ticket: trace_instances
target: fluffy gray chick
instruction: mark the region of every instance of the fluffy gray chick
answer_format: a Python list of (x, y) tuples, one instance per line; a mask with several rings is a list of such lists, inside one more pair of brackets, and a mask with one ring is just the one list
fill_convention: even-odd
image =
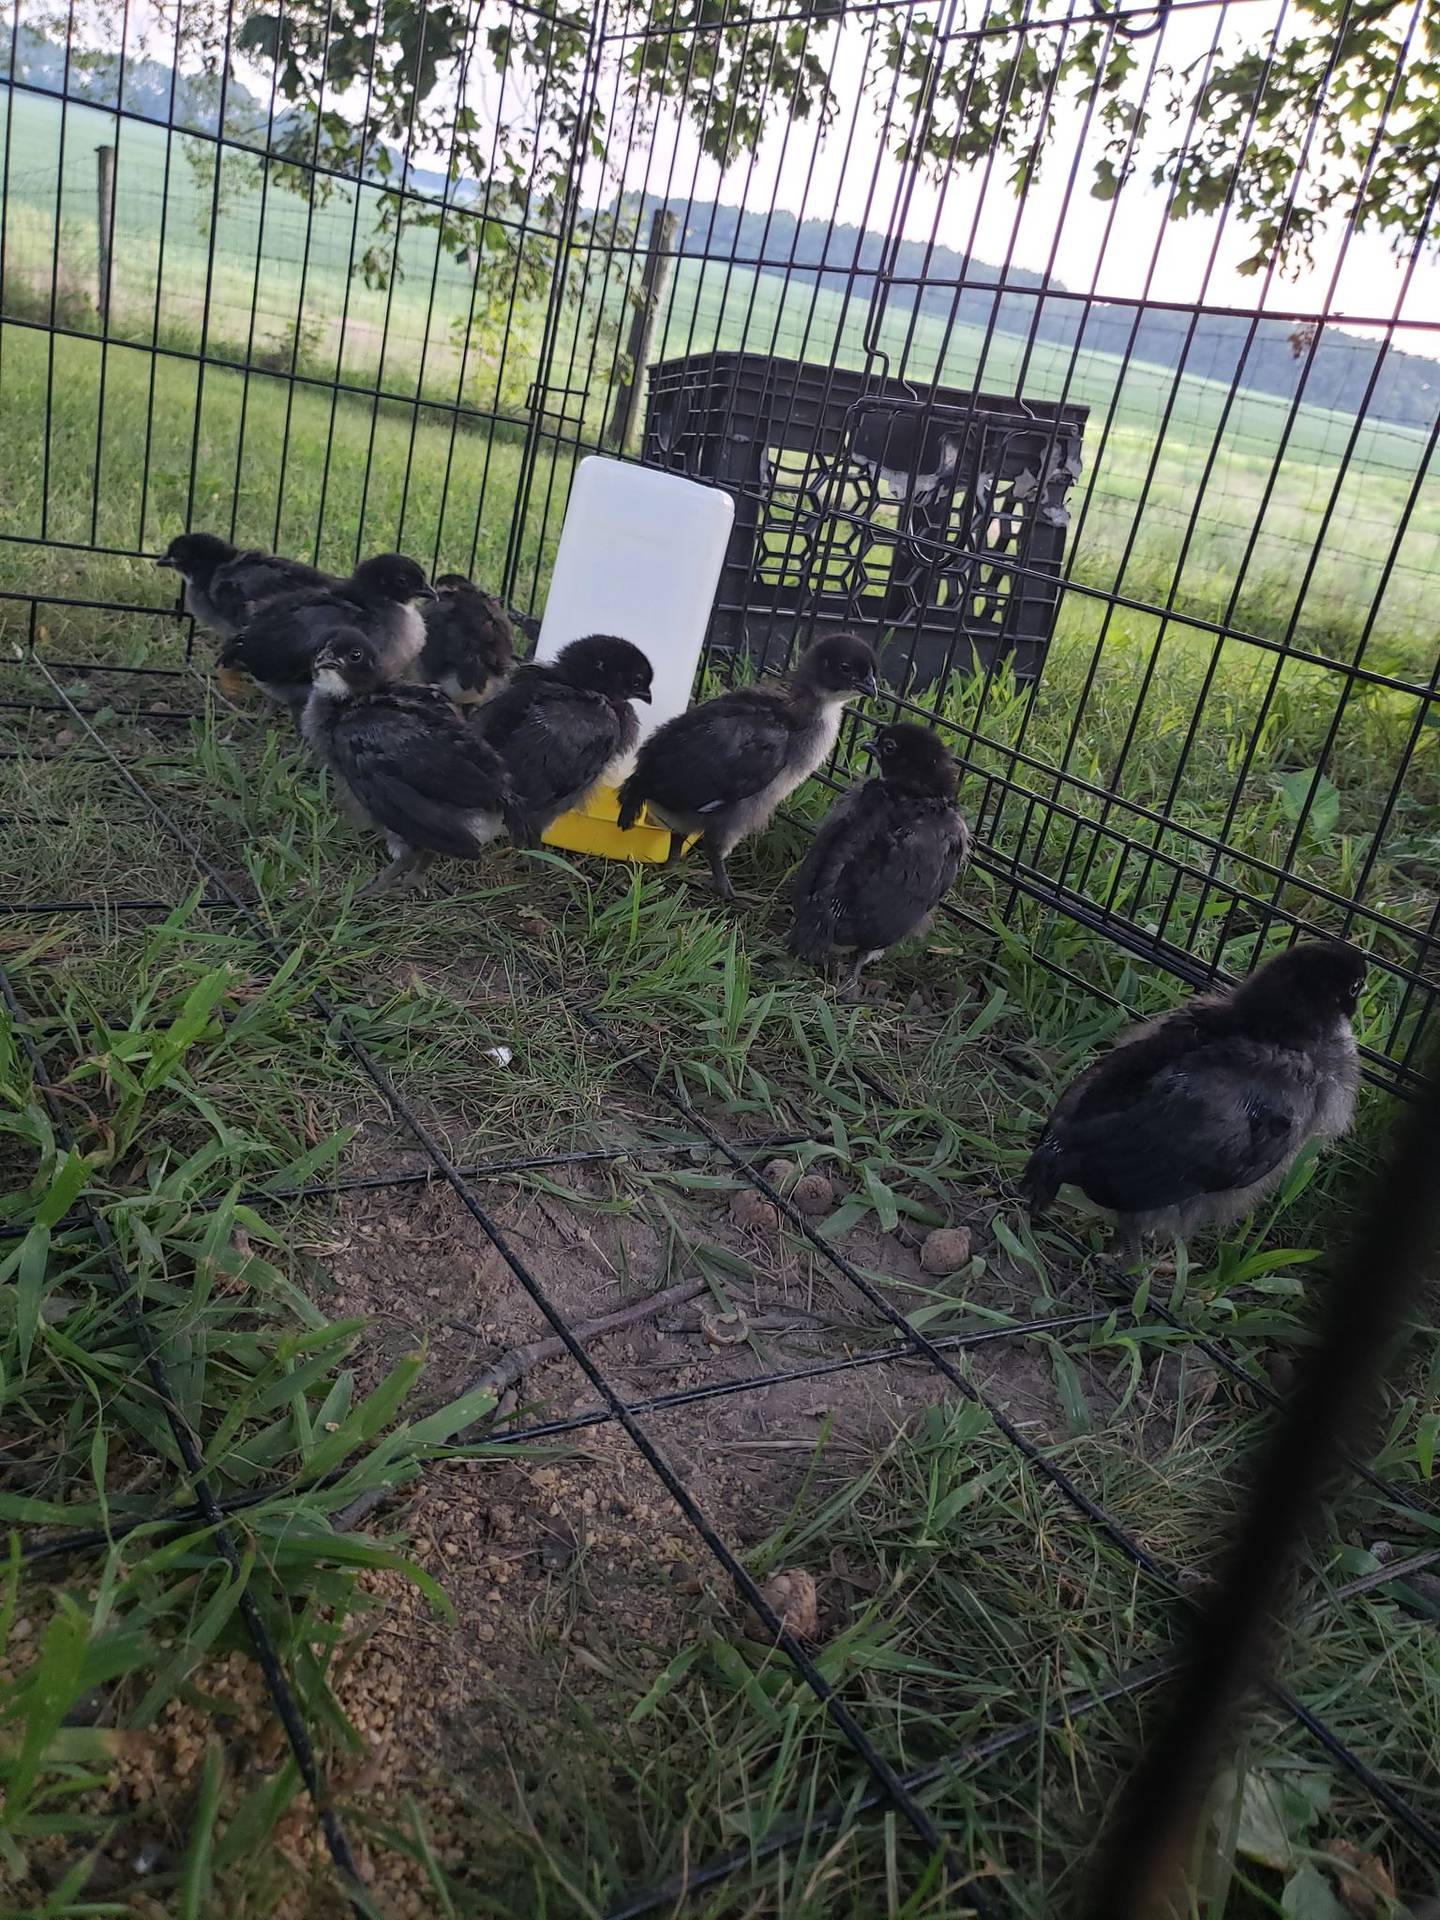
[(1359, 1082), (1359, 1063), (1351, 1022), (1365, 978), (1363, 960), (1347, 945), (1331, 942), (1297, 945), (1275, 956), (1230, 992), (1204, 996), (1126, 1034), (1113, 1050), (1085, 1070), (1061, 1095), (1025, 1170), (1023, 1187), (1031, 1213), (1044, 1212), (1067, 1181), (1118, 1216), (1122, 1250), (1153, 1233), (1185, 1237), (1200, 1228), (1221, 1226), (1249, 1212), (1281, 1179), (1309, 1138), (1341, 1136), (1349, 1126)]

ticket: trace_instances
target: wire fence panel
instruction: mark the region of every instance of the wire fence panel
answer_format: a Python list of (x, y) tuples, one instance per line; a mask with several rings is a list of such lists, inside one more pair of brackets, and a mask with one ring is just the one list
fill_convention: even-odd
[[(926, 0), (824, 16), (748, 14), (734, 24), (517, 12), (498, 33), (469, 10), (441, 48), (447, 79), (414, 84), (305, 13), (151, 16), (8, 28), (0, 263), (0, 409), (12, 474), (0, 511), (0, 594), (43, 644), (102, 633), (106, 606), (159, 609), (165, 597), (140, 558), (187, 524), (344, 566), (383, 545), (501, 581), (515, 599), (540, 607), (576, 458), (610, 444), (628, 341), (655, 213), (668, 209), (677, 239), (653, 326), (652, 363), (683, 371), (718, 353), (803, 368), (754, 473), (729, 480), (755, 551), (727, 575), (715, 637), (727, 672), (740, 628), (755, 666), (780, 665), (816, 620), (859, 619), (883, 639), (895, 690), (953, 729), (969, 772), (982, 852), (1033, 936), (1075, 920), (1194, 982), (1239, 971), (1295, 926), (1352, 934), (1375, 953), (1383, 986), (1366, 1031), (1375, 1071), (1406, 1084), (1435, 986), (1436, 647), (1427, 594), (1440, 563), (1440, 328), (1434, 320), (1433, 190), (1387, 251), (1343, 207), (1319, 224), (1303, 210), (1326, 183), (1325, 110), (1345, 52), (1338, 32), (1319, 84), (1288, 122), (1293, 175), (1271, 252), (1255, 251), (1253, 194), (1238, 158), (1227, 174), (1198, 103), (1248, 49), (1261, 77), (1227, 132), (1237, 157), (1257, 145), (1297, 31), (1270, 0), (1213, 0), (1120, 19), (1077, 8), (1041, 19)], [(801, 387), (821, 408), (903, 393), (937, 432), (985, 395), (1087, 422), (1054, 518), (1063, 559), (1031, 562), (972, 490), (962, 513), (910, 515), (897, 545), (895, 488), (809, 467)], [(1397, 16), (1395, 78), (1361, 171), (1376, 180), (1404, 146), (1403, 92), (1416, 22)], [(967, 592), (1003, 635), (999, 648), (932, 613)], [(1034, 643), (997, 612), (1005, 596), (1042, 603), (1046, 632)], [(709, 409), (714, 443), (734, 442), (739, 390)], [(987, 127), (985, 150), (965, 148), (967, 115)], [(1202, 172), (1214, 205), (1186, 215)]]
[[(541, 611), (575, 467), (587, 453), (637, 459), (729, 488), (738, 514), (705, 662), (712, 679), (782, 672), (818, 625), (859, 625), (881, 650), (890, 709), (942, 728), (962, 760), (977, 852), (956, 916), (969, 929), (1018, 937), (1064, 977), (1147, 1011), (1307, 930), (1352, 936), (1375, 960), (1361, 1031), (1372, 1076), (1408, 1090), (1440, 985), (1440, 659), (1432, 597), (1440, 564), (1440, 292), (1432, 247), (1439, 180), (1415, 171), (1410, 81), (1431, 33), (1420, 6), (1291, 8), (1282, 0), (1163, 0), (1153, 8), (871, 0), (831, 12), (805, 4), (410, 10), (379, 32), (307, 0), (170, 10), (132, 1), (0, 23), (0, 435), (0, 627), (35, 696), (2, 704), (66, 721), (65, 750), (138, 808), (151, 838), (195, 877), (204, 914), (254, 937), (273, 978), (293, 956), (187, 829), (167, 786), (197, 711), (146, 700), (177, 685), (192, 630), (151, 556), (187, 526), (348, 570), (363, 553), (395, 547)], [(479, 1181), (611, 1155), (611, 1147), (456, 1162), (368, 1051), (346, 1009), (316, 992), (306, 1010), (395, 1121), (407, 1164), (291, 1189), (307, 1199), (424, 1182), (446, 1190), (541, 1313), (593, 1392), (581, 1411), (499, 1436), (511, 1446), (605, 1425), (624, 1432), (716, 1561), (753, 1603), (760, 1592), (667, 1453), (656, 1421), (706, 1400), (905, 1358), (984, 1411), (1043, 1496), (1092, 1528), (1179, 1613), (1192, 1604), (1180, 1576), (970, 1381), (966, 1351), (1133, 1311), (1085, 1278), (1077, 1310), (931, 1340), (764, 1177), (759, 1148), (818, 1138), (824, 1116), (750, 1143), (723, 1134), (583, 996), (572, 1020), (679, 1135), (635, 1152), (707, 1151), (758, 1194), (884, 1327), (883, 1346), (629, 1400), (600, 1369), (487, 1206)], [(806, 1830), (887, 1805), (938, 1855), (946, 1839), (923, 1795), (943, 1772), (1045, 1734), (1051, 1719), (1154, 1685), (1174, 1664), (1137, 1668), (917, 1772), (857, 1721), (802, 1642), (781, 1638), (866, 1783)], [(1271, 1699), (1438, 1859), (1434, 1826), (1308, 1706), (1276, 1687)], [(794, 1841), (791, 1818), (616, 1910), (652, 1912)], [(147, 920), (175, 905), (138, 876), (129, 898), (6, 901), (7, 918), (104, 911)], [(199, 1480), (139, 1525), (229, 1525), (260, 1493), (219, 1499)], [(1152, 1301), (1147, 1313), (1273, 1407), (1277, 1397), (1231, 1349)], [(97, 659), (135, 677), (135, 706), (77, 702), (58, 677)], [(316, 1798), (325, 1792), (279, 1667), (270, 1690)], [(1383, 84), (1354, 112), (1356, 33), (1381, 36)], [(120, 1296), (130, 1283), (99, 1212), (82, 1206), (56, 1231), (98, 1236)], [(47, 1031), (0, 979), (43, 1088)], [(1434, 1526), (1419, 1498), (1351, 1459), (1372, 1492)], [(35, 1560), (102, 1549), (112, 1533), (31, 1540)], [(143, 759), (101, 731), (115, 720), (166, 735)], [(136, 1306), (135, 1334), (168, 1406), (166, 1363)], [(956, 1898), (999, 1909), (955, 1864)], [(825, 777), (847, 778), (855, 716)], [(330, 1850), (348, 1874), (346, 1834), (331, 1819)], [(59, 759), (58, 740), (5, 758)]]

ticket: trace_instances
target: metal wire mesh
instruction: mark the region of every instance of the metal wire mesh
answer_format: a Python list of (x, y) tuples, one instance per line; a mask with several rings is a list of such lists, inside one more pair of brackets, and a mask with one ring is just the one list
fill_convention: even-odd
[[(1001, 558), (1008, 586), (1054, 597), (1053, 642), (1038, 674), (1016, 682), (1003, 645), (975, 673), (911, 678), (919, 623), (884, 630), (895, 705), (949, 730), (971, 781), (968, 804), (997, 911), (1037, 941), (1074, 924), (1194, 985), (1240, 972), (1282, 930), (1343, 931), (1371, 949), (1380, 983), (1367, 1032), (1371, 1073), (1395, 1088), (1411, 1082), (1438, 984), (1434, 856), (1415, 820), (1432, 802), (1438, 658), (1428, 600), (1440, 553), (1433, 508), (1440, 402), (1422, 377), (1440, 331), (1422, 296), (1437, 182), (1404, 253), (1379, 264), (1351, 217), (1324, 238), (1298, 298), (1266, 263), (1245, 302), (1235, 295), (1235, 181), (1196, 242), (1176, 239), (1174, 182), (1140, 213), (1123, 189), (1095, 212), (1084, 189), (1107, 106), (1100, 79), (1058, 118), (1044, 187), (1018, 192), (997, 155), (924, 167), (910, 138), (934, 105), (901, 82), (911, 52), (960, 74), (958, 99), (978, 97), (993, 44), (1058, 54), (1091, 29), (1134, 50), (1120, 97), (1143, 109), (1166, 62), (1193, 60), (1203, 77), (1245, 37), (1267, 73), (1286, 47), (1285, 9), (1266, 0), (1176, 0), (1157, 9), (963, 11), (951, 0), (697, 18), (514, 10), (549, 33), (550, 54), (528, 65), (468, 7), (439, 115), (383, 118), (380, 37), (330, 101), (331, 16), (317, 30), (313, 113), (297, 113), (241, 8), (173, 21), (128, 0), (118, 22), (10, 23), (0, 210), (0, 416), (12, 469), (34, 477), (0, 500), (0, 621), (25, 660), (5, 711), (63, 715), (74, 741), (17, 756), (86, 755), (197, 867), (206, 913), (239, 918), (281, 965), (285, 953), (152, 786), (161, 761), (137, 772), (57, 675), (86, 669), (177, 676), (193, 639), (145, 561), (168, 534), (199, 525), (341, 568), (374, 547), (399, 547), (540, 606), (576, 459), (616, 448), (609, 432), (652, 211), (674, 211), (680, 238), (655, 326), (656, 363), (738, 353), (804, 362), (824, 395), (908, 388), (923, 420), (935, 387), (1090, 413), (1058, 574)], [(932, 1853), (946, 1840), (919, 1795), (944, 1774), (1044, 1732), (1036, 1719), (920, 1773), (900, 1774), (777, 1619), (646, 1423), (653, 1414), (827, 1370), (920, 1360), (959, 1395), (979, 1397), (956, 1357), (983, 1340), (1028, 1340), (1116, 1309), (1109, 1300), (984, 1334), (927, 1341), (759, 1175), (755, 1143), (725, 1138), (646, 1061), (625, 1055), (641, 1090), (770, 1200), (895, 1338), (844, 1359), (627, 1402), (596, 1365), (498, 1225), (479, 1184), (555, 1159), (504, 1155), (457, 1168), (335, 1006), (311, 1008), (400, 1123), (420, 1165), (257, 1196), (290, 1199), (421, 1180), (447, 1186), (563, 1341), (597, 1397), (588, 1410), (498, 1436), (507, 1445), (612, 1422), (622, 1428), (832, 1715), (873, 1786), (805, 1823), (807, 1835), (885, 1803)], [(726, 591), (762, 669), (783, 665), (818, 616), (861, 612), (862, 575), (807, 577), (782, 611), (760, 576), (793, 546), (783, 532)], [(1039, 1479), (1183, 1609), (1179, 1579), (992, 1404), (994, 1425)], [(1277, 1688), (1273, 1696), (1439, 1861), (1440, 1834), (1306, 1705)], [(742, 108), (777, 128), (744, 159), (720, 164), (743, 101), (707, 96), (709, 62), (727, 35), (753, 78)], [(616, 1905), (616, 1916), (653, 1911), (798, 1838), (790, 1825)], [(813, 510), (823, 551), (888, 528), (885, 505), (830, 487)], [(906, 531), (919, 578), (996, 557), (949, 524)], [(312, 1797), (328, 1805), (290, 1689), (257, 1618), (247, 1622)], [(836, 103), (825, 126), (788, 114), (782, 24)], [(233, 1565), (227, 1504), (197, 1487), (197, 1502), (134, 1523), (208, 1528)], [(6, 913), (168, 911), (171, 900), (5, 901)], [(42, 1088), (45, 1034), (0, 977)], [(631, 82), (652, 57), (673, 77), (669, 104), (646, 103)], [(30, 1542), (34, 1558), (103, 1548), (113, 1530)], [(775, 472), (738, 482), (743, 510), (774, 514)], [(1404, 59), (1377, 125), (1374, 165), (1394, 141)], [(1296, 140), (1302, 176), (1340, 43)], [(96, 1214), (83, 1208), (67, 1228), (101, 1237), (120, 1294), (128, 1284)], [(136, 706), (116, 716), (181, 730), (197, 713)], [(978, 1912), (1001, 1910), (957, 1860), (951, 1877)], [(1117, 1678), (1097, 1699), (1155, 1685), (1164, 1664)], [(354, 1872), (342, 1829), (327, 1809), (326, 1836), (341, 1874)], [(1212, 1360), (1257, 1386), (1223, 1342), (1198, 1341)], [(600, 1014), (576, 1012), (602, 1045), (620, 1044)], [(1155, 738), (1161, 689), (1183, 724)], [(156, 1393), (175, 1406), (156, 1352)], [(1122, 166), (1142, 151), (1134, 120)], [(464, 172), (487, 149), (484, 183)]]

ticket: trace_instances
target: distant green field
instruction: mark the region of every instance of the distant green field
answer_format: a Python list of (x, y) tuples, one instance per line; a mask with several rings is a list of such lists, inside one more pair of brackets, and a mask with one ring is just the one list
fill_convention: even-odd
[[(1377, 637), (1430, 647), (1427, 580), (1440, 568), (1440, 493), (1433, 485), (1416, 501), (1403, 543), (1396, 539), (1426, 446), (1420, 431), (1377, 423), (1357, 427), (1353, 416), (1302, 406), (1287, 436), (1288, 401), (1243, 390), (1232, 402), (1225, 385), (1102, 354), (1068, 349), (967, 325), (946, 333), (937, 317), (898, 314), (881, 323), (879, 345), (913, 379), (1040, 400), (1061, 400), (1090, 407), (1085, 476), (1070, 505), (1082, 535), (1076, 575), (1099, 586), (1116, 583), (1116, 564), (1139, 519), (1132, 566), (1118, 583), (1128, 591), (1200, 610), (1226, 596), (1254, 536), (1254, 550), (1240, 587), (1241, 620), (1264, 631), (1289, 620), (1301, 574), (1317, 541), (1323, 548), (1305, 599), (1304, 618), (1311, 626), (1345, 629), (1377, 594), (1387, 559), (1395, 558), (1376, 624)], [(659, 340), (664, 353), (741, 346), (790, 358), (864, 365), (865, 303), (797, 285), (784, 294), (781, 278), (683, 261)], [(1197, 527), (1178, 577), (1181, 540), (1194, 514)]]
[[(4, 316), (0, 411), (9, 456), (0, 497), (0, 533), (100, 545), (150, 547), (193, 518), (238, 530), (338, 560), (361, 546), (407, 543), (424, 557), (468, 566), (478, 524), (478, 564), (493, 570), (505, 547), (544, 315), (503, 284), (475, 304), (472, 270), (438, 247), (433, 227), (401, 226), (398, 275), (379, 287), (351, 268), (372, 242), (376, 195), (323, 183), (314, 202), (259, 176), (246, 156), (226, 153), (216, 182), (205, 143), (84, 107), (14, 96), (5, 123)], [(1309, 644), (1350, 659), (1365, 636), (1371, 661), (1428, 674), (1433, 652), (1430, 585), (1440, 566), (1440, 488), (1421, 488), (1403, 542), (1397, 538), (1425, 451), (1421, 433), (1301, 407), (1287, 433), (1288, 403), (1147, 365), (983, 331), (893, 313), (881, 324), (880, 346), (910, 378), (1088, 405), (1084, 477), (1072, 499), (1072, 568), (1076, 581), (1282, 636), (1294, 620)], [(739, 346), (795, 358), (863, 365), (864, 303), (733, 266), (680, 262), (656, 336), (660, 356)], [(587, 297), (565, 304), (549, 387), (576, 389), (545, 418), (594, 438), (603, 427), (624, 297), (598, 251), (586, 270)], [(112, 342), (105, 359), (101, 432), (95, 145), (117, 142)], [(570, 456), (547, 440), (540, 485), (562, 497)], [(34, 575), (35, 557), (22, 548), (0, 561), (5, 585)], [(129, 563), (86, 561), (86, 590), (102, 591)], [(206, 369), (197, 433), (195, 352), (252, 370)], [(49, 341), (41, 330), (52, 310), (80, 338)], [(290, 373), (370, 391), (333, 394), (321, 383), (288, 388)], [(545, 561), (538, 511), (527, 564)]]

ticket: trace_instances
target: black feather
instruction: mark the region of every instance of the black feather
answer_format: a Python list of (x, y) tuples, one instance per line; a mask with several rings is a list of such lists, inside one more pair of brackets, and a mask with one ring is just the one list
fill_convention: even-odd
[(336, 577), (306, 564), (255, 549), (241, 553), (217, 571), (211, 582), (209, 599), (220, 626), (217, 630), (237, 631), (263, 606), (283, 595), (312, 589), (338, 587), (341, 583)]
[(437, 580), (438, 597), (424, 609), (425, 640), (416, 668), (421, 678), (444, 689), (453, 698), (465, 704), (484, 699), (495, 691), (511, 669), (513, 654), (513, 632), (502, 602), (482, 592), (463, 576), (447, 575)]
[(717, 885), (728, 891), (723, 858), (739, 840), (763, 827), (784, 798), (814, 772), (835, 744), (842, 708), (851, 699), (875, 690), (875, 657), (865, 643), (845, 634), (819, 642), (803, 656), (788, 688), (739, 688), (692, 708), (663, 725), (642, 746), (634, 771), (620, 789), (620, 826), (632, 826), (646, 805), (675, 832), (704, 834)]
[[(444, 694), (428, 685), (386, 684), (367, 672), (353, 676), (360, 682), (342, 693), (326, 686), (326, 674), (310, 695), (304, 722), (307, 742), (345, 785), (370, 823), (406, 848), (473, 859), (503, 824), (525, 837), (525, 823), (500, 758), (466, 726)], [(323, 668), (344, 674), (348, 647), (372, 664), (375, 654), (357, 634), (337, 636), (318, 658)]]
[(620, 825), (632, 826), (645, 804), (703, 822), (704, 816), (721, 812), (759, 793), (779, 777), (811, 713), (795, 707), (783, 692), (751, 687), (735, 690), (692, 708), (666, 723), (644, 744), (636, 768), (622, 787)]
[(608, 636), (594, 636), (566, 647), (553, 663), (522, 665), (495, 697), (475, 709), (470, 724), (503, 758), (533, 834), (537, 837), (559, 816), (580, 804), (615, 760), (630, 751), (639, 729), (630, 700), (649, 698), (651, 670), (645, 656), (627, 642)]
[(1166, 1228), (1178, 1231), (1235, 1217), (1276, 1182), (1309, 1137), (1342, 1133), (1349, 1122), (1360, 1071), (1349, 1023), (1363, 978), (1363, 964), (1348, 947), (1311, 945), (1293, 948), (1275, 958), (1230, 994), (1202, 998), (1134, 1032), (1072, 1082), (1054, 1109), (1023, 1177), (1027, 1198), (1037, 1212), (1050, 1204), (1062, 1183), (1074, 1183), (1094, 1202), (1119, 1214), (1132, 1232)]
[(267, 599), (221, 650), (220, 666), (246, 672), (273, 697), (298, 712), (308, 693), (314, 660), (322, 649), (355, 631), (376, 647), (383, 676), (392, 678), (407, 671), (424, 643), (424, 624), (409, 602), (432, 593), (418, 565), (401, 555), (383, 555), (364, 563), (346, 581), (303, 588)]
[(311, 566), (256, 549), (240, 551), (231, 542), (207, 533), (188, 533), (174, 538), (156, 563), (176, 571), (185, 582), (187, 611), (224, 641), (233, 636), (262, 604), (280, 595), (312, 587), (338, 584), (333, 577)]
[(791, 952), (815, 963), (842, 949), (875, 956), (922, 930), (956, 878), (968, 853), (969, 832), (952, 800), (908, 794), (874, 778), (850, 790), (826, 817), (792, 883)]

